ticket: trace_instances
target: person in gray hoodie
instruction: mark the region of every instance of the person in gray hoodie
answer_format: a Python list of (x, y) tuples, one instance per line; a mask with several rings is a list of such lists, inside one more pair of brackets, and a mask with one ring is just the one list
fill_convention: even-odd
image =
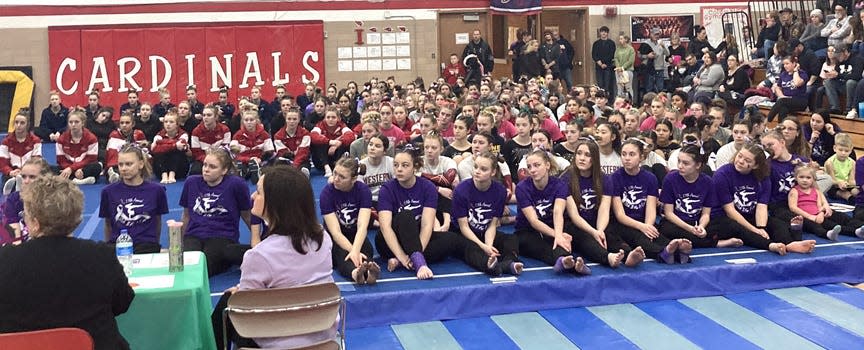
[(693, 85), (691, 101), (701, 102), (707, 105), (710, 103), (719, 87), (722, 83), (725, 76), (723, 68), (717, 61), (716, 53), (708, 52), (703, 55), (703, 65), (697, 73), (693, 81)]

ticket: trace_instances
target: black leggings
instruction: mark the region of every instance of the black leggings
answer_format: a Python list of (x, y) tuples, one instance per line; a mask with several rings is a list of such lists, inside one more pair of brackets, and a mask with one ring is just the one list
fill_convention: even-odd
[(625, 244), (617, 234), (606, 232), (607, 248), (603, 248), (595, 238), (590, 234), (579, 229), (574, 225), (569, 222), (565, 223), (565, 231), (573, 236), (571, 244), (574, 255), (578, 254), (586, 259), (586, 260), (608, 266), (609, 264), (608, 253), (618, 253), (619, 250), (624, 249), (626, 254), (629, 254), (630, 247)]
[(565, 249), (559, 246), (553, 249), (554, 237), (546, 236), (537, 231), (532, 228), (527, 228), (516, 231), (519, 243), (519, 250), (522, 255), (539, 260), (549, 265), (554, 265), (557, 261), (559, 257), (570, 255)]
[(510, 234), (503, 234), (497, 231), (493, 245), (498, 251), (500, 255), (497, 266), (493, 269), (489, 269), (487, 265), (489, 256), (477, 244), (462, 236), (459, 237), (464, 247), (463, 261), (470, 266), (475, 269), (491, 275), (500, 275), (504, 269), (508, 268), (510, 263), (519, 261), (518, 257), (519, 253), (519, 241), (516, 235)]
[(769, 214), (766, 230), (770, 235), (772, 242), (776, 242), (788, 244), (802, 239), (802, 230), (794, 230), (790, 229), (791, 219), (796, 215), (789, 209), (787, 200), (768, 204)]
[(722, 232), (720, 239), (737, 238), (741, 239), (744, 245), (758, 249), (769, 250), (769, 247), (772, 242), (768, 239), (748, 230), (744, 227), (733, 220), (725, 216), (719, 216), (717, 217), (712, 217), (710, 223), (706, 229), (710, 232)]
[(311, 145), (311, 155), (316, 169), (323, 171), (325, 165), (329, 165), (332, 170), (337, 160), (345, 153), (349, 151), (348, 145), (342, 145), (331, 155), (328, 154), (329, 145)]
[(642, 247), (645, 253), (646, 257), (657, 260), (659, 259), (659, 255), (666, 247), (669, 244), (670, 240), (662, 235), (652, 240), (640, 231), (615, 221), (610, 223), (608, 231), (616, 232), (621, 236), (622, 240), (632, 247)]
[[(349, 252), (338, 245), (334, 239), (332, 251), (332, 263), (335, 269), (344, 277), (349, 279), (353, 279), (351, 273), (356, 267), (351, 259), (345, 260)], [(361, 247), (361, 253), (366, 255), (367, 259), (371, 261), (373, 257), (373, 249), (371, 244), (368, 239), (365, 239)], [(342, 226), (342, 234), (353, 244), (357, 233), (345, 230)]]
[[(425, 250), (422, 247), (420, 236), (420, 223), (414, 218), (413, 211), (404, 211), (402, 212), (393, 214), (391, 226), (395, 234), (400, 246), (406, 254), (410, 255), (416, 252), (421, 252), (427, 263), (433, 263), (443, 260), (447, 257), (458, 253), (462, 253), (464, 249), (461, 245), (461, 241), (456, 233), (450, 232), (433, 232)], [(381, 258), (387, 261), (395, 256), (387, 244), (384, 238), (384, 234), (379, 232), (375, 239), (375, 246)]]
[(841, 226), (841, 234), (849, 236), (855, 236), (855, 230), (863, 226), (864, 226), (864, 221), (853, 218), (843, 213), (834, 212), (831, 217), (826, 217), (821, 224), (815, 222), (804, 218), (804, 222), (803, 226), (806, 231), (823, 238), (827, 238), (827, 232), (832, 229), (837, 225)]
[(161, 176), (162, 173), (175, 172), (175, 177), (181, 179), (186, 177), (189, 167), (189, 162), (185, 152), (177, 150), (159, 154), (153, 153), (153, 167), (154, 172), (157, 176)]
[(240, 244), (230, 239), (218, 237), (204, 239), (186, 235), (183, 240), (184, 251), (202, 251), (207, 259), (208, 276), (213, 276), (224, 272), (233, 265), (238, 265), (242, 263), (244, 253), (252, 247), (245, 244)]
[(710, 230), (706, 227), (707, 236), (701, 238), (686, 230), (678, 226), (669, 220), (663, 219), (658, 228), (660, 234), (671, 240), (680, 238), (690, 240), (694, 248), (709, 248), (716, 247), (718, 240), (731, 238), (733, 237), (727, 237), (721, 238), (717, 231), (723, 232), (724, 236), (729, 234), (726, 230)]
[(807, 98), (802, 97), (800, 98), (778, 98), (769, 112), (767, 118), (767, 122), (771, 122), (776, 115), (781, 122), (788, 115), (793, 112), (803, 111), (807, 107), (808, 103)]

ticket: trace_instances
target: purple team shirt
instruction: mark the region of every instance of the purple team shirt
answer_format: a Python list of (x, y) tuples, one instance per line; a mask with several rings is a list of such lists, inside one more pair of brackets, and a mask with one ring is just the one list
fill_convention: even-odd
[(19, 223), (23, 218), (23, 211), (24, 209), (23, 202), (20, 197), (20, 192), (16, 191), (9, 194), (9, 195), (6, 199), (3, 209), (3, 223), (9, 225), (7, 224)]
[(864, 157), (861, 157), (856, 160), (855, 165), (855, 183), (859, 186), (859, 190), (860, 190), (859, 194), (856, 198), (856, 207), (860, 206), (864, 206)]
[(797, 164), (807, 163), (810, 161), (805, 158), (793, 154), (789, 161), (781, 161), (774, 159), (770, 160), (771, 164), (771, 173), (770, 177), (771, 185), (771, 195), (769, 203), (786, 202), (790, 191), (796, 184), (794, 170)]
[(701, 173), (694, 183), (688, 183), (678, 171), (672, 171), (665, 178), (662, 186), (663, 190), (660, 195), (660, 201), (665, 204), (672, 204), (676, 215), (687, 224), (697, 224), (701, 216), (703, 208), (712, 208), (716, 206), (716, 200), (715, 193), (712, 187), (712, 179), (707, 175)]
[(542, 190), (538, 190), (535, 186), (532, 179), (528, 177), (519, 182), (516, 188), (516, 194), (518, 210), (515, 226), (516, 230), (525, 229), (530, 229), (531, 225), (522, 212), (523, 208), (533, 207), (540, 221), (551, 227), (553, 226), (553, 212), (555, 199), (566, 199), (569, 193), (566, 183), (559, 178), (555, 177), (549, 177), (547, 186)]
[(379, 194), (378, 207), (378, 211), (389, 211), (395, 214), (407, 210), (412, 211), (416, 220), (420, 220), (424, 208), (437, 208), (438, 195), (436, 186), (430, 181), (421, 177), (416, 177), (415, 185), (408, 189), (401, 186), (395, 178), (382, 185)]
[(467, 217), (469, 226), (474, 234), (483, 239), (486, 231), (491, 223), (493, 218), (500, 218), (503, 214), (506, 198), (506, 190), (503, 185), (497, 182), (493, 181), (490, 186), (486, 191), (479, 191), (472, 180), (468, 180), (460, 183), (453, 192), (453, 197), (451, 214), (454, 221), (463, 218)]
[[(580, 193), (582, 202), (578, 207), (579, 215), (592, 226), (596, 226), (598, 214), (599, 206), (603, 196), (612, 196), (612, 185), (609, 176), (606, 176), (601, 173), (602, 178), (603, 194), (598, 196), (593, 186), (593, 176), (585, 177), (580, 175), (579, 179)], [(561, 175), (561, 178), (569, 188), (570, 178), (570, 170)]]
[(186, 234), (190, 236), (202, 239), (217, 238), (229, 238), (236, 242), (239, 240), (239, 224), (241, 212), (251, 210), (251, 204), (249, 188), (243, 179), (234, 175), (225, 176), (219, 184), (213, 187), (209, 186), (199, 174), (188, 178), (185, 182), (179, 203), (181, 207), (188, 209), (189, 217), (189, 222)]
[(768, 204), (771, 193), (771, 179), (767, 177), (761, 181), (757, 180), (753, 174), (741, 174), (735, 168), (734, 164), (730, 163), (720, 167), (715, 173), (712, 180), (717, 200), (717, 205), (712, 211), (712, 216), (725, 216), (722, 206), (733, 203), (737, 211), (749, 220), (755, 219), (756, 204)]
[(612, 195), (621, 198), (626, 216), (643, 223), (645, 216), (645, 212), (648, 196), (658, 197), (658, 191), (657, 178), (646, 170), (642, 169), (634, 176), (629, 175), (624, 168), (621, 168), (611, 175), (611, 181), (613, 185)]
[(357, 180), (351, 190), (346, 192), (336, 189), (333, 184), (327, 184), (320, 194), (320, 212), (322, 216), (335, 213), (338, 219), (343, 234), (348, 233), (356, 233), (359, 214), (360, 209), (371, 209), (372, 205), (371, 189), (364, 183)]
[(107, 186), (102, 189), (99, 217), (109, 219), (111, 226), (111, 237), (110, 242), (115, 242), (121, 229), (127, 229), (134, 243), (154, 243), (159, 244), (160, 238), (156, 230), (161, 226), (161, 222), (155, 219), (160, 216), (168, 213), (168, 208), (166, 190), (164, 186), (150, 181), (145, 181), (139, 186), (130, 186), (121, 181)]

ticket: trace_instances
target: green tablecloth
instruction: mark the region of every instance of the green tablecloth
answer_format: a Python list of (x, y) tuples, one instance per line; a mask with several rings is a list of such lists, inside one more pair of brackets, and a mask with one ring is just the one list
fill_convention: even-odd
[[(130, 344), (132, 349), (189, 350), (201, 349), (208, 350), (216, 348), (210, 317), (212, 308), (211, 303), (209, 283), (205, 258), (201, 252), (189, 252), (185, 254), (201, 254), (196, 265), (187, 264), (182, 272), (174, 273), (174, 283), (172, 288), (140, 289), (135, 290), (136, 295), (128, 311), (117, 318), (120, 332)], [(131, 277), (145, 277), (171, 274), (166, 266), (161, 268), (135, 268)]]

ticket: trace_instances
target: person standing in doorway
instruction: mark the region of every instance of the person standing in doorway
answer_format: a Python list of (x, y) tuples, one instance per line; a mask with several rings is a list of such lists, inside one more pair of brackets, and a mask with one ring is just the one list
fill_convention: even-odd
[(560, 55), (557, 61), (557, 65), (559, 70), (560, 78), (566, 86), (566, 90), (569, 91), (573, 85), (573, 78), (572, 74), (573, 66), (572, 62), (575, 54), (575, 51), (572, 44), (567, 39), (560, 35), (559, 30), (553, 30), (552, 34), (559, 47)]
[(484, 75), (491, 74), (494, 66), (494, 63), (492, 51), (488, 43), (481, 38), (481, 33), (479, 29), (475, 29), (472, 33), (471, 40), (463, 50), (462, 57), (463, 62), (468, 55), (472, 54), (476, 55), (483, 68)]
[(605, 90), (610, 94), (614, 95), (614, 87), (613, 61), (616, 48), (614, 41), (609, 39), (609, 28), (605, 26), (599, 27), (599, 39), (594, 42), (592, 46), (592, 59), (595, 64), (595, 74), (597, 85), (601, 88)]

